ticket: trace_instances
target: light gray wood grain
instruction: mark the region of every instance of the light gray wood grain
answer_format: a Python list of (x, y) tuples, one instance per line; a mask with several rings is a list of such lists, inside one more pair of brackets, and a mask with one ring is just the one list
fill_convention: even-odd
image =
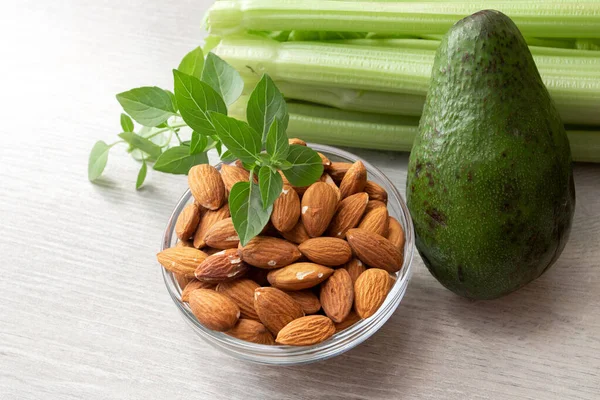
[[(416, 272), (403, 302), (389, 322), (366, 343), (340, 357), (315, 365), (282, 368), (252, 365), (227, 357), (202, 342), (186, 325), (167, 296), (155, 256), (167, 218), (187, 183), (182, 177), (151, 173), (147, 187), (137, 193), (133, 188), (138, 166), (122, 149), (112, 152), (105, 177), (98, 186), (86, 181), (86, 165), (89, 150), (96, 139), (112, 140), (119, 130), (117, 92), (141, 85), (171, 85), (171, 69), (201, 38), (200, 21), (209, 1), (102, 0), (89, 1), (4, 2), (0, 19), (0, 86), (3, 92), (0, 131), (0, 248), (2, 275), (0, 282), (0, 399), (159, 399), (220, 398), (294, 399), (322, 397), (332, 399), (599, 399), (600, 394), (600, 165), (575, 165), (578, 202), (571, 240), (559, 261), (548, 273), (519, 292), (497, 301), (473, 302), (459, 298), (440, 286), (417, 259)], [(357, 151), (384, 170), (402, 190), (405, 184), (406, 154)]]

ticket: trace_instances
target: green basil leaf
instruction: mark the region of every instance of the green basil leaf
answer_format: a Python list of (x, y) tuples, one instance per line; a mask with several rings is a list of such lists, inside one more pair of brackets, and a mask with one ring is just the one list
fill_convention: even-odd
[(220, 157), (221, 161), (227, 163), (231, 162), (237, 159), (229, 150), (226, 150)]
[(262, 166), (259, 171), (258, 178), (259, 176), (259, 185), (261, 196), (263, 209), (266, 209), (274, 203), (281, 193), (283, 186), (283, 181), (281, 175), (276, 171), (267, 166)]
[(123, 131), (126, 132), (133, 132), (134, 130), (134, 125), (132, 119), (127, 115), (123, 113), (121, 113), (120, 119), (120, 123)]
[(153, 127), (165, 122), (170, 117), (176, 114), (176, 110), (169, 94), (163, 89), (156, 87), (140, 87), (125, 92), (119, 93), (116, 97), (126, 113), (130, 115), (134, 120), (143, 125)]
[[(168, 90), (165, 90), (169, 95), (171, 99), (174, 106), (174, 108), (176, 112), (178, 111), (178, 107), (176, 101), (175, 95), (172, 91)], [(164, 125), (165, 128), (166, 126), (166, 124), (162, 124), (160, 125)]]
[(202, 75), (204, 63), (204, 55), (202, 50), (199, 46), (184, 56), (177, 69), (177, 70), (200, 79)]
[(282, 124), (276, 118), (271, 125), (269, 131), (267, 135), (266, 146), (266, 151), (270, 156), (271, 160), (276, 161), (285, 160), (288, 154), (289, 150), (289, 144), (287, 136)]
[(219, 93), (227, 105), (229, 105), (236, 101), (242, 93), (244, 86), (244, 82), (238, 72), (230, 65), (213, 53), (212, 52), (207, 55), (204, 68), (202, 72), (202, 80), (208, 84), (218, 93)]
[(197, 164), (208, 163), (208, 159), (206, 153), (202, 153), (190, 155), (188, 146), (177, 146), (168, 149), (159, 157), (155, 163), (153, 168), (158, 171), (176, 174), (187, 174), (192, 167)]
[(242, 246), (246, 245), (251, 239), (260, 233), (269, 220), (272, 210), (272, 205), (265, 210), (262, 206), (260, 193), (258, 185), (248, 182), (237, 182), (231, 189), (229, 200), (229, 206), (234, 227), (240, 239)]
[(206, 148), (208, 144), (208, 136), (199, 133), (193, 130), (192, 134), (190, 146), (190, 150), (189, 151), (191, 155), (200, 153), (205, 151)]
[(104, 170), (107, 163), (108, 158), (108, 154), (111, 147), (103, 141), (97, 141), (91, 150), (88, 162), (88, 179), (91, 181), (98, 179), (102, 174)]
[(287, 161), (294, 165), (290, 168), (283, 171), (285, 176), (292, 185), (301, 187), (310, 185), (318, 180), (322, 174), (324, 169), (321, 158), (316, 151), (308, 147), (300, 145), (290, 145)]
[(274, 120), (277, 118), (282, 126), (280, 128), (285, 132), (287, 129), (289, 118), (285, 101), (283, 96), (269, 76), (265, 73), (259, 82), (252, 92), (249, 98), (246, 112), (249, 125), (262, 135), (262, 144), (266, 142), (267, 134)]
[(136, 182), (136, 189), (140, 189), (144, 182), (147, 174), (147, 164), (145, 160), (142, 160), (142, 165), (138, 173), (137, 179)]
[(123, 132), (117, 135), (127, 142), (134, 149), (139, 149), (144, 152), (148, 154), (150, 158), (155, 159), (159, 157), (162, 152), (162, 148), (149, 140), (133, 132)]
[(284, 171), (293, 167), (293, 164), (286, 160), (282, 160), (278, 162), (277, 161), (276, 165), (280, 170)]
[(203, 134), (212, 135), (215, 131), (208, 114), (209, 110), (218, 113), (227, 115), (227, 109), (225, 104), (218, 93), (211, 87), (197, 78), (183, 73), (177, 70), (173, 70), (175, 85), (175, 97), (180, 110), (181, 115), (186, 124), (193, 130)]
[(213, 123), (216, 133), (221, 141), (228, 149), (232, 154), (244, 162), (250, 163), (255, 161), (261, 149), (260, 135), (246, 123), (219, 113), (210, 112), (210, 117)]

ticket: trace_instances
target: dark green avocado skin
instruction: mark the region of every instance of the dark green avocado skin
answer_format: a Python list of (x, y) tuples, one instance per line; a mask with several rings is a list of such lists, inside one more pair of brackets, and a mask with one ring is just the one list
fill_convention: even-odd
[(415, 226), (417, 248), (430, 272), (447, 288), (462, 296), (475, 299), (493, 299), (515, 291), (540, 276), (556, 261), (568, 240), (575, 204), (575, 195), (569, 143), (560, 117), (541, 79), (528, 48), (517, 27), (508, 17), (498, 11), (486, 10), (476, 13), (456, 23), (445, 36), (436, 54), (431, 83), (415, 143), (410, 156), (407, 181), (407, 201)]

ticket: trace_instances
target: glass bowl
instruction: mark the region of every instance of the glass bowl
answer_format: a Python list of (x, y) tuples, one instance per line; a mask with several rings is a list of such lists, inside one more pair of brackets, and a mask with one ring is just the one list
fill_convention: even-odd
[[(379, 169), (357, 156), (345, 151), (329, 146), (309, 143), (310, 147), (325, 154), (331, 161), (353, 162), (362, 161), (368, 172), (369, 179), (384, 187), (388, 194), (388, 210), (391, 216), (396, 217), (403, 227), (405, 235), (404, 262), (402, 268), (396, 275), (397, 279), (383, 304), (373, 316), (359, 321), (325, 341), (311, 346), (262, 345), (244, 341), (207, 328), (198, 322), (187, 303), (181, 302), (181, 290), (173, 274), (161, 267), (167, 289), (178, 310), (182, 313), (184, 319), (199, 336), (210, 344), (228, 354), (240, 359), (264, 364), (283, 365), (300, 365), (327, 359), (341, 354), (362, 343), (372, 335), (389, 319), (400, 303), (405, 293), (412, 274), (412, 265), (414, 250), (414, 235), (413, 226), (409, 211), (404, 201), (392, 183)], [(177, 240), (174, 230), (177, 217), (188, 202), (192, 201), (191, 193), (188, 189), (179, 200), (168, 222), (161, 245), (161, 251), (175, 245)]]

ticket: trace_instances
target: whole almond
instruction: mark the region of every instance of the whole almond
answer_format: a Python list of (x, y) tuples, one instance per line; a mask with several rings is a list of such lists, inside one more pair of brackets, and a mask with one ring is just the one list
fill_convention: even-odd
[(184, 274), (178, 273), (173, 273), (173, 275), (179, 286), (181, 290), (184, 290), (188, 283), (195, 279), (194, 277), (190, 277)]
[(238, 307), (230, 298), (211, 289), (198, 289), (193, 291), (189, 295), (189, 304), (192, 311), (200, 323), (210, 329), (218, 331), (226, 331), (234, 327), (237, 322), (240, 315), (240, 311)]
[(272, 286), (285, 290), (300, 290), (314, 287), (325, 280), (333, 273), (333, 269), (315, 263), (299, 262), (279, 269), (270, 271), (267, 277)]
[(307, 144), (304, 140), (297, 138), (290, 138), (288, 141), (289, 144), (291, 145), (295, 144), (296, 145), (307, 146)]
[(206, 282), (203, 282), (196, 279), (193, 279), (186, 285), (182, 292), (181, 297), (181, 301), (186, 302), (190, 301), (189, 300), (189, 294), (193, 291), (199, 289), (214, 289), (214, 284)]
[(312, 315), (296, 319), (292, 321), (279, 331), (276, 338), (276, 342), (280, 344), (296, 346), (303, 346), (317, 344), (331, 337), (335, 332), (335, 328), (333, 322), (327, 317), (320, 315)]
[(371, 267), (380, 268), (392, 273), (399, 271), (402, 267), (403, 261), (403, 253), (391, 242), (387, 238), (372, 232), (362, 229), (355, 228), (348, 231), (346, 237), (355, 255), (364, 263)]
[(327, 230), (327, 235), (339, 238), (344, 238), (348, 229), (354, 228), (358, 224), (364, 213), (368, 200), (368, 196), (364, 191), (347, 197), (340, 202), (337, 211), (332, 220)]
[(371, 268), (362, 273), (357, 280), (354, 286), (355, 296), (355, 310), (361, 318), (368, 318), (374, 314), (384, 302), (390, 287), (390, 278), (388, 272), (382, 269), (375, 268)]
[(240, 309), (242, 317), (255, 320), (259, 319), (254, 306), (254, 292), (256, 288), (260, 287), (257, 283), (249, 279), (237, 279), (232, 281), (219, 283), (216, 288), (217, 292), (224, 294), (231, 298), (238, 306)]
[(349, 314), (344, 321), (335, 324), (336, 333), (341, 331), (353, 325), (357, 322), (361, 320), (360, 316), (354, 311), (352, 310)]
[(387, 237), (389, 241), (393, 244), (403, 253), (404, 249), (405, 239), (404, 231), (401, 225), (396, 218), (390, 216), (388, 220), (388, 224), (389, 224)]
[(188, 240), (178, 240), (176, 244), (176, 247), (193, 247), (193, 243)]
[(370, 200), (367, 204), (367, 205), (365, 209), (365, 214), (371, 211), (376, 208), (381, 207), (385, 208), (387, 207), (386, 204), (381, 201), (377, 200)]
[(277, 334), (282, 328), (295, 319), (302, 317), (304, 313), (300, 305), (288, 295), (284, 292), (276, 288), (270, 287), (261, 287), (254, 290), (254, 306), (258, 316), (261, 321), (272, 333)]
[(230, 217), (230, 212), (228, 204), (224, 204), (220, 209), (216, 210), (207, 210), (203, 212), (197, 229), (194, 234), (193, 243), (194, 247), (198, 248), (202, 248), (206, 245), (205, 238), (207, 232), (215, 223), (224, 219)]
[(302, 243), (310, 238), (307, 233), (302, 220), (299, 220), (297, 224), (289, 231), (281, 233), (284, 238), (289, 241), (298, 244)]
[(245, 262), (255, 267), (269, 269), (279, 268), (290, 264), (299, 259), (302, 255), (295, 244), (282, 239), (266, 236), (256, 236), (249, 241), (245, 246), (239, 249), (239, 253)]
[(244, 263), (238, 253), (237, 249), (226, 249), (207, 257), (195, 270), (195, 275), (196, 279), (207, 282), (217, 283), (232, 280), (244, 275), (248, 269), (248, 265)]
[(342, 180), (348, 170), (352, 167), (353, 163), (341, 162), (333, 162), (328, 166), (327, 165), (326, 170), (331, 177), (335, 182), (339, 184)]
[(302, 198), (301, 207), (301, 213), (302, 221), (307, 232), (310, 237), (317, 237), (322, 235), (327, 228), (335, 213), (338, 203), (338, 197), (335, 191), (329, 184), (322, 182), (316, 182), (310, 186)]
[(208, 255), (210, 256), (222, 251), (222, 249), (218, 249), (209, 247), (205, 247), (201, 250), (204, 252)]
[(318, 237), (310, 239), (297, 246), (301, 253), (311, 261), (315, 263), (327, 266), (337, 266), (348, 262), (352, 256), (352, 250), (350, 246), (345, 240), (331, 237)]
[(358, 278), (366, 269), (365, 265), (359, 259), (355, 258), (351, 260), (342, 267), (347, 271), (350, 276), (353, 283), (354, 284)]
[(225, 187), (220, 174), (217, 169), (208, 164), (201, 164), (193, 167), (189, 170), (188, 177), (188, 182), (191, 192), (195, 199), (201, 206), (210, 210), (216, 210), (221, 207), (225, 200)]
[(318, 154), (320, 157), (322, 161), (323, 166), (326, 167), (327, 167), (331, 165), (331, 161), (323, 154), (324, 153), (318, 152)]
[(235, 326), (231, 329), (225, 332), (227, 335), (246, 341), (266, 345), (274, 345), (275, 343), (273, 336), (263, 324), (255, 320), (240, 318)]
[(356, 193), (363, 192), (366, 184), (367, 178), (367, 173), (366, 169), (364, 165), (361, 161), (356, 161), (352, 166), (346, 173), (340, 184), (341, 197), (344, 198)]
[(386, 191), (383, 187), (376, 183), (372, 181), (368, 180), (365, 185), (364, 191), (368, 193), (370, 200), (376, 200), (381, 201), (387, 205), (388, 195)]
[(333, 180), (330, 175), (326, 174), (328, 173), (323, 173), (319, 181), (326, 183), (332, 186), (332, 187), (335, 191), (338, 197), (338, 201), (341, 200), (341, 193), (337, 185)]
[(273, 204), (273, 210), (271, 216), (271, 221), (276, 230), (282, 232), (287, 232), (293, 229), (300, 217), (300, 200), (296, 191), (289, 185), (283, 185), (282, 192)]
[(320, 296), (320, 301), (325, 314), (334, 322), (339, 323), (346, 319), (352, 308), (354, 300), (354, 289), (352, 280), (348, 272), (344, 268), (339, 268), (321, 285)]
[(200, 207), (195, 203), (191, 203), (184, 207), (184, 208), (179, 215), (176, 222), (175, 229), (176, 234), (181, 241), (186, 241), (192, 237), (198, 226), (200, 219)]
[(388, 212), (386, 207), (378, 207), (365, 214), (358, 226), (359, 229), (364, 229), (378, 234), (385, 237), (387, 235), (389, 222), (388, 221)]
[(223, 163), (221, 166), (220, 173), (224, 184), (227, 191), (230, 192), (232, 187), (238, 182), (249, 182), (249, 172), (243, 168)]
[(239, 244), (239, 237), (236, 231), (231, 216), (215, 223), (207, 232), (204, 239), (206, 244), (207, 245), (213, 248), (224, 250), (224, 249), (237, 248)]
[(287, 294), (300, 304), (303, 310), (306, 315), (313, 314), (317, 313), (321, 308), (321, 304), (318, 297), (310, 290), (302, 290), (298, 291), (286, 291)]
[(208, 256), (203, 252), (194, 248), (186, 247), (173, 247), (164, 250), (157, 254), (158, 262), (166, 269), (171, 272), (184, 275), (189, 278), (193, 278), (195, 270)]

